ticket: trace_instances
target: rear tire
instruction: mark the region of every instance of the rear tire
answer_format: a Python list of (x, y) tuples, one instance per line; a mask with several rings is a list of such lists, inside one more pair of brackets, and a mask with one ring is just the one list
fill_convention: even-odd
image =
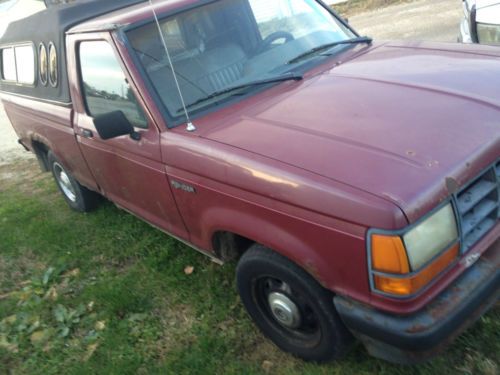
[(342, 322), (334, 307), (332, 294), (316, 282), (308, 273), (286, 258), (261, 245), (253, 245), (241, 258), (237, 268), (237, 283), (241, 299), (247, 311), (262, 332), (281, 349), (305, 360), (321, 362), (334, 360), (343, 356), (349, 349), (353, 340), (352, 336)]
[(54, 178), (59, 189), (68, 205), (74, 210), (80, 212), (88, 212), (95, 208), (98, 204), (100, 199), (100, 195), (86, 188), (80, 184), (76, 180), (50, 150), (47, 155), (48, 164)]

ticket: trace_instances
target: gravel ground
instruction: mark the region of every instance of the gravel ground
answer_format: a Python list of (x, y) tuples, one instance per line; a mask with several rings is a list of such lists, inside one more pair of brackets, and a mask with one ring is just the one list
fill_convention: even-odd
[[(457, 40), (462, 13), (460, 0), (418, 0), (411, 3), (391, 6), (377, 10), (359, 14), (350, 18), (350, 23), (363, 35), (368, 35), (380, 40), (398, 39), (415, 40), (427, 40), (453, 42)], [(22, 147), (17, 144), (17, 137), (10, 124), (0, 103), (0, 166), (15, 158), (25, 158), (31, 156)]]
[(349, 22), (361, 35), (368, 35), (376, 39), (389, 40), (399, 39), (400, 40), (420, 40), (450, 42), (456, 42), (459, 34), (459, 27), (463, 14), (461, 0), (418, 0), (410, 3), (395, 5), (380, 9), (363, 13), (350, 17)]
[(25, 151), (17, 142), (17, 136), (14, 131), (5, 113), (2, 105), (0, 103), (0, 165), (6, 164), (15, 159), (28, 158), (35, 157), (30, 153)]

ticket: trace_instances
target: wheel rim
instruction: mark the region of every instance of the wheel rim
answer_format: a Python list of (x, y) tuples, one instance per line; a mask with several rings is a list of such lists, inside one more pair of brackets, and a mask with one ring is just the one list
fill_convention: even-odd
[(54, 162), (54, 171), (56, 180), (62, 191), (65, 196), (72, 202), (76, 202), (76, 193), (74, 188), (68, 175), (60, 164)]
[(272, 277), (262, 277), (254, 281), (254, 295), (260, 311), (265, 317), (267, 321), (272, 327), (283, 335), (292, 340), (299, 340), (308, 346), (317, 344), (321, 338), (321, 329), (319, 320), (309, 300), (286, 282)]
[(271, 292), (268, 297), (268, 301), (271, 312), (273, 316), (279, 323), (285, 327), (294, 329), (300, 327), (302, 318), (300, 311), (296, 304), (289, 298), (285, 294), (278, 292)]

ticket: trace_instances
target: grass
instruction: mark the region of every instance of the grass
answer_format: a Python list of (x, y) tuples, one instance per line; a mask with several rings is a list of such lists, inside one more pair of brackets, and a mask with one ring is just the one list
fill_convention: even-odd
[(348, 0), (347, 2), (339, 4), (332, 6), (336, 11), (344, 17), (350, 17), (357, 14), (368, 11), (388, 6), (393, 5), (411, 2), (416, 0)]
[[(359, 344), (342, 362), (323, 365), (305, 363), (279, 351), (259, 333), (247, 316), (238, 298), (234, 282), (234, 263), (219, 267), (201, 255), (107, 203), (91, 214), (76, 214), (67, 208), (49, 176), (38, 173), (33, 162), (25, 161), (0, 168), (0, 374), (267, 374), (477, 374), (494, 375), (499, 373), (500, 333), (500, 312), (498, 308), (487, 314), (456, 341), (445, 353), (428, 363), (411, 367), (397, 366), (369, 357)], [(186, 274), (186, 266), (194, 267), (194, 273)]]

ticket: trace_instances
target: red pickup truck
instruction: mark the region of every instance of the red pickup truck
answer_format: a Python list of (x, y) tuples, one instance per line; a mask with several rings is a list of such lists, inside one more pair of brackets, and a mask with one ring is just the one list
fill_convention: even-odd
[(57, 5), (10, 25), (0, 44), (0, 97), (22, 145), (36, 154), (43, 170), (51, 171), (66, 201), (74, 210), (92, 210), (101, 196), (220, 262), (238, 258), (237, 283), (242, 302), (257, 325), (279, 347), (307, 360), (323, 361), (339, 358), (349, 347), (353, 335), (363, 342), (370, 354), (394, 362), (416, 362), (436, 353), (499, 300), (500, 270), (500, 48), (424, 43), (377, 43), (360, 35), (324, 3), (312, 0), (247, 0), (95, 1), (86, 0)]

